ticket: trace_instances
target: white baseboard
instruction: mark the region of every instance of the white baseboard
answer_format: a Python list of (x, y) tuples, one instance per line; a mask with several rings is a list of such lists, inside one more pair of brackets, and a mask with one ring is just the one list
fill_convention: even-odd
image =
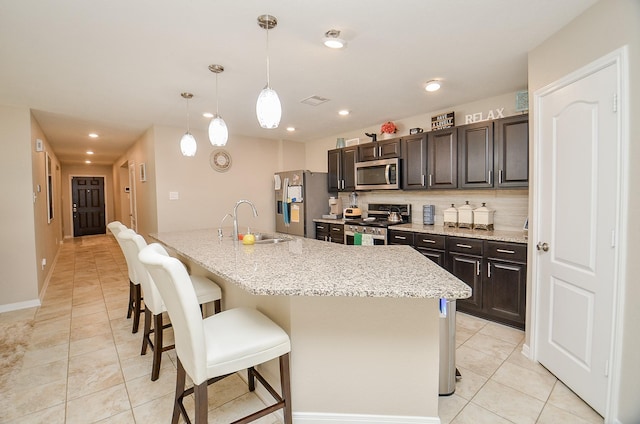
[(530, 349), (529, 345), (525, 344), (524, 344), (522, 348), (522, 349), (521, 353), (528, 358), (531, 359), (530, 350)]
[(355, 423), (378, 424), (441, 424), (440, 417), (393, 416), (389, 415), (346, 414), (322, 413), (315, 413), (293, 412), (293, 422), (296, 424), (346, 424)]
[(41, 303), (39, 299), (34, 299), (26, 301), (20, 302), (10, 304), (0, 305), (0, 313), (14, 311), (24, 309), (41, 306)]

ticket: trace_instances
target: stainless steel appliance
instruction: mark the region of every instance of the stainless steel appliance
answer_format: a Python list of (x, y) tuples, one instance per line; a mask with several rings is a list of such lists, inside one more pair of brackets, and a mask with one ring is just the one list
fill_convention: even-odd
[(315, 238), (315, 231), (314, 218), (320, 218), (330, 210), (327, 201), (329, 194), (327, 184), (327, 173), (312, 172), (307, 170), (277, 172), (274, 176), (276, 232)]
[(358, 162), (355, 165), (355, 184), (356, 190), (391, 189), (400, 189), (400, 158), (391, 158), (372, 161)]
[[(411, 204), (368, 204), (367, 217), (363, 218), (350, 220), (345, 218), (344, 226), (345, 244), (353, 245), (357, 233), (370, 235), (373, 240), (373, 245), (385, 245), (388, 243), (387, 230), (389, 226), (411, 222)], [(389, 217), (392, 212), (397, 212), (403, 220), (400, 222), (390, 222)]]

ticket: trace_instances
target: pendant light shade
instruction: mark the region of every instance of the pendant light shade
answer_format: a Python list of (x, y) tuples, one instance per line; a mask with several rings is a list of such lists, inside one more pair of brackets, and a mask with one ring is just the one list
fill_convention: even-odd
[(194, 137), (190, 132), (189, 127), (189, 100), (193, 97), (192, 93), (184, 92), (180, 94), (187, 102), (187, 130), (185, 134), (181, 137), (180, 143), (180, 147), (182, 155), (187, 157), (191, 157), (195, 156), (197, 149), (197, 145), (196, 141)]
[(197, 149), (197, 145), (196, 141), (194, 137), (191, 133), (187, 132), (181, 137), (180, 144), (180, 148), (183, 156), (191, 157), (195, 156)]
[(270, 87), (269, 44), (269, 37), (268, 39), (269, 29), (277, 27), (277, 20), (274, 16), (268, 15), (262, 15), (257, 18), (258, 24), (261, 28), (265, 29), (267, 33), (267, 82), (265, 87), (259, 94), (256, 105), (256, 113), (259, 123), (262, 128), (272, 129), (277, 128), (280, 122), (282, 111), (280, 100), (275, 90)]
[(228, 132), (227, 125), (220, 115), (215, 115), (211, 120), (208, 127), (209, 139), (213, 146), (225, 146), (227, 142), (228, 138)]
[(281, 117), (282, 110), (280, 100), (277, 94), (274, 90), (267, 86), (259, 94), (256, 106), (256, 112), (259, 123), (262, 128), (273, 129), (278, 127)]
[(224, 71), (224, 66), (214, 64), (209, 66), (210, 71), (216, 74), (216, 113), (209, 123), (208, 132), (210, 143), (214, 146), (226, 146), (228, 139), (228, 128), (223, 118), (218, 114), (218, 75)]

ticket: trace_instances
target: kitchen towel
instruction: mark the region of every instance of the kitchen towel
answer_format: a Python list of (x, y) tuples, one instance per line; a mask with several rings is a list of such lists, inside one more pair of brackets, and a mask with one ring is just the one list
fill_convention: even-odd
[(374, 245), (373, 238), (374, 237), (370, 234), (362, 234), (362, 237), (361, 244), (364, 245), (370, 246)]
[(354, 245), (362, 245), (363, 234), (361, 233), (356, 232), (355, 234), (354, 232)]

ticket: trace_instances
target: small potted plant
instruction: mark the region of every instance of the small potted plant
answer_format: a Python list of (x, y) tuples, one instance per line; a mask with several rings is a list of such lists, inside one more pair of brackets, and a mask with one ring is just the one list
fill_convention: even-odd
[(395, 134), (397, 131), (397, 126), (391, 121), (387, 121), (381, 125), (381, 135), (385, 136), (385, 135), (389, 134), (390, 135)]

